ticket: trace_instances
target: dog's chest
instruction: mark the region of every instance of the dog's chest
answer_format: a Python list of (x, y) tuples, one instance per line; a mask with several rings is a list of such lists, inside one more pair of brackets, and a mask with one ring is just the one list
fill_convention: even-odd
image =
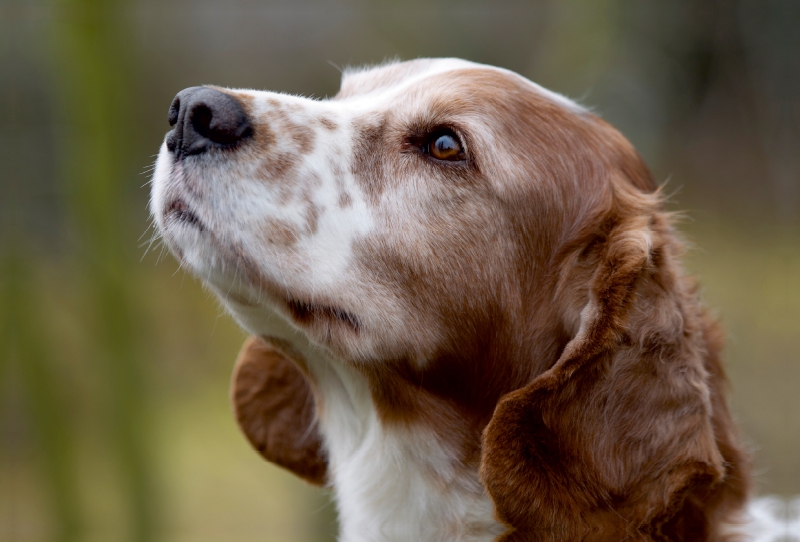
[(349, 371), (327, 365), (325, 374), (318, 373), (320, 400), (320, 424), (329, 452), (330, 479), (336, 494), (340, 518), (340, 542), (413, 541), (490, 541), (504, 531), (493, 518), (493, 506), (478, 478), (476, 469), (466, 469), (430, 427), (387, 427), (380, 423), (365, 383)]

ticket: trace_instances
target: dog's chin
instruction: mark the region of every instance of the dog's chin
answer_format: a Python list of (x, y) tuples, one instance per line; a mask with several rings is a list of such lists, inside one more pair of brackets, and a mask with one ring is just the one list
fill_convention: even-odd
[(173, 230), (179, 228), (193, 229), (201, 232), (207, 230), (206, 226), (200, 219), (196, 213), (187, 203), (182, 197), (176, 197), (169, 201), (163, 214), (163, 223)]
[(271, 337), (283, 340), (295, 344), (307, 341), (307, 335), (303, 329), (298, 326), (282, 311), (275, 304), (256, 303), (236, 295), (221, 295), (218, 289), (214, 288), (228, 311), (240, 326), (250, 334), (262, 337)]
[[(219, 295), (226, 308), (242, 328), (252, 335), (285, 341), (307, 356), (325, 355), (329, 359), (350, 360), (361, 357), (353, 348), (362, 334), (361, 324), (356, 316), (326, 305), (314, 305), (296, 301), (280, 303), (255, 302), (237, 295)], [(213, 288), (218, 294), (222, 294), (218, 289)]]
[(313, 302), (304, 296), (291, 294), (291, 289), (270, 285), (268, 281), (261, 279), (257, 285), (252, 283), (232, 265), (225, 265), (226, 272), (201, 270), (197, 273), (218, 297), (240, 326), (253, 335), (279, 338), (293, 343), (302, 337), (306, 338), (317, 346), (324, 347), (345, 357), (346, 353), (341, 346), (353, 343), (363, 332), (362, 320), (356, 313), (344, 309), (333, 300), (323, 299), (317, 294)]

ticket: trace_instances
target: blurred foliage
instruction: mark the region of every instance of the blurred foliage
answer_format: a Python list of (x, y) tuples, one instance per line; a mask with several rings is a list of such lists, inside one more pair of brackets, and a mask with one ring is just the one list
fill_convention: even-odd
[(52, 21), (53, 61), (57, 67), (60, 95), (57, 101), (59, 118), (72, 130), (64, 148), (63, 178), (71, 193), (67, 200), (69, 219), (86, 248), (78, 272), (91, 281), (79, 285), (91, 306), (88, 324), (94, 331), (99, 354), (93, 367), (103, 376), (107, 398), (108, 438), (120, 472), (130, 517), (131, 539), (141, 542), (155, 539), (155, 511), (159, 506), (153, 480), (148, 447), (150, 426), (146, 389), (142, 381), (141, 354), (136, 349), (145, 337), (137, 337), (135, 320), (145, 316), (134, 311), (134, 292), (129, 289), (130, 272), (124, 257), (126, 251), (121, 242), (131, 225), (119, 220), (119, 210), (125, 203), (121, 196), (122, 184), (113, 180), (124, 177), (127, 159), (125, 138), (118, 138), (116, 126), (135, 123), (126, 104), (132, 100), (130, 82), (132, 75), (125, 54), (126, 28), (118, 19), (120, 11), (113, 1), (63, 0)]
[(149, 249), (146, 173), (166, 129), (166, 109), (179, 89), (205, 83), (325, 96), (337, 92), (339, 66), (421, 56), (456, 56), (507, 67), (555, 90), (578, 98), (619, 127), (641, 150), (676, 204), (694, 219), (682, 226), (697, 248), (690, 253), (689, 268), (701, 276), (709, 305), (716, 307), (729, 334), (727, 353), (735, 411), (756, 454), (760, 491), (800, 494), (800, 412), (794, 392), (800, 382), (800, 54), (800, 3), (792, 0), (506, 0), (492, 1), (238, 0), (221, 3), (210, 0), (0, 0), (0, 505), (0, 540), (333, 540), (336, 517), (328, 496), (259, 459), (237, 432), (225, 393), (233, 360), (244, 336), (192, 278), (186, 278), (160, 246)]

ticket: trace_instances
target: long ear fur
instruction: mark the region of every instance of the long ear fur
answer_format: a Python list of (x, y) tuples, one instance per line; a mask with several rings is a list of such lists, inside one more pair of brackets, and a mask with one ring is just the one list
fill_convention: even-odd
[[(716, 527), (726, 492), (743, 501), (746, 481), (730, 484), (728, 463), (741, 464), (742, 455), (730, 439), (717, 446), (715, 430), (726, 429), (728, 440), (732, 427), (720, 389), (724, 376), (715, 373), (716, 384), (709, 383), (708, 357), (706, 331), (707, 319), (694, 291), (677, 266), (679, 248), (665, 214), (659, 210), (658, 194), (642, 194), (632, 190), (615, 196), (616, 203), (605, 224), (593, 233), (594, 241), (581, 243), (568, 268), (589, 270), (583, 279), (585, 298), (578, 331), (553, 366), (526, 386), (503, 397), (483, 435), (481, 478), (494, 502), (497, 518), (511, 529), (501, 541), (717, 540)], [(563, 277), (568, 289), (580, 278), (570, 271)], [(723, 457), (719, 449), (725, 449), (732, 457)]]
[(245, 343), (238, 357), (231, 384), (231, 398), (238, 423), (250, 443), (264, 458), (289, 470), (312, 484), (321, 485), (325, 483), (327, 464), (315, 417), (315, 404), (309, 383), (298, 365), (289, 359), (276, 344), (256, 337), (250, 337)]

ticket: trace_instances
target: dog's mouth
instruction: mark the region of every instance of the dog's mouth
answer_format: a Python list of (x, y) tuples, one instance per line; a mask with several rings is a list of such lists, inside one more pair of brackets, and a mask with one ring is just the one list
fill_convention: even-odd
[[(278, 300), (278, 305), (282, 305), (287, 308), (290, 316), (296, 323), (306, 327), (325, 322), (337, 322), (342, 324), (353, 332), (358, 333), (362, 328), (362, 322), (355, 314), (329, 304), (304, 301), (297, 298), (283, 298)], [(230, 290), (225, 293), (226, 298), (244, 307), (251, 308), (256, 308), (260, 306), (260, 302), (240, 293)]]
[(361, 328), (361, 323), (358, 317), (347, 311), (335, 307), (296, 300), (290, 300), (287, 304), (292, 315), (297, 322), (304, 324), (309, 324), (320, 319), (332, 320), (340, 322), (355, 332), (358, 332)]
[(168, 221), (175, 224), (179, 224), (196, 228), (201, 231), (205, 231), (205, 227), (201, 221), (184, 200), (177, 198), (172, 201), (167, 207), (165, 212), (165, 216)]
[[(357, 334), (362, 328), (362, 322), (356, 315), (348, 311), (329, 304), (305, 301), (300, 299), (280, 296), (293, 319), (299, 324), (306, 326), (312, 326), (325, 322), (338, 322)], [(170, 201), (164, 212), (166, 222), (179, 226), (189, 227), (202, 232), (207, 230), (204, 224), (183, 198), (178, 197)], [(229, 289), (225, 294), (225, 297), (245, 307), (254, 308), (260, 304), (248, 298), (250, 296), (237, 294)], [(265, 284), (262, 276), (260, 281), (254, 277), (252, 265), (244, 265), (245, 276), (257, 283)], [(240, 254), (235, 260), (241, 266), (244, 261)], [(252, 273), (247, 273), (248, 269)]]

